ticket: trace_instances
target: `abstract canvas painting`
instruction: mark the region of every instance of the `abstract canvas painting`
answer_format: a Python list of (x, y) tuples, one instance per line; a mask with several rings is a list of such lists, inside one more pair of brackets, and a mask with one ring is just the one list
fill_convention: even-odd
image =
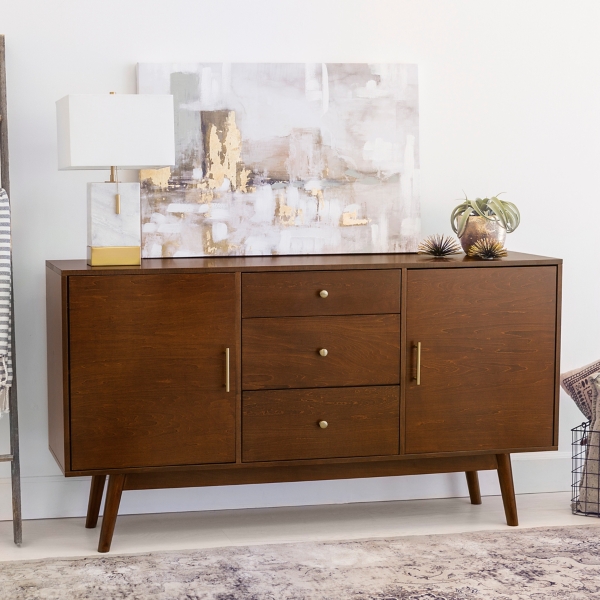
[(397, 64), (265, 63), (202, 63), (194, 64), (138, 64), (138, 93), (172, 93), (175, 107), (176, 165), (165, 169), (141, 171), (142, 195), (142, 250), (143, 258), (242, 255), (278, 255), (411, 252), (417, 248), (420, 227), (419, 184), (418, 88), (417, 65)]

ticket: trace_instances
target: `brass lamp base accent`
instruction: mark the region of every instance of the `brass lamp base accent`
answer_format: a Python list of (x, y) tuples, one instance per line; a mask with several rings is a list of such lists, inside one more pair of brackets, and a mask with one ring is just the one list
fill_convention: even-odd
[(141, 246), (135, 246), (93, 247), (88, 246), (88, 254), (87, 261), (89, 266), (137, 266), (141, 264)]

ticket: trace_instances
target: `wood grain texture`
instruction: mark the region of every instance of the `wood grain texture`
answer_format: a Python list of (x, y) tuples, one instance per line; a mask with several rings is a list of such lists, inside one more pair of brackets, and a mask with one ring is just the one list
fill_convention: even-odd
[[(243, 458), (244, 462), (344, 457), (397, 454), (398, 450), (399, 422), (399, 386), (376, 386), (374, 387), (243, 392)], [(319, 426), (320, 420), (328, 423), (326, 429)]]
[(496, 457), (498, 465), (497, 469), (506, 519), (508, 526), (518, 526), (518, 517), (514, 487), (512, 470), (510, 456), (509, 454), (498, 454)]
[(367, 462), (350, 462), (339, 464), (312, 464), (260, 466), (260, 464), (230, 469), (217, 468), (208, 470), (172, 471), (157, 473), (128, 473), (124, 490), (233, 485), (298, 481), (309, 481), (396, 476), (407, 475), (457, 472), (472, 470), (480, 471), (497, 469), (496, 456), (487, 454), (453, 457)]
[[(400, 326), (400, 315), (369, 315), (363, 316), (276, 318), (244, 319), (242, 325), (242, 385), (244, 390), (287, 388), (330, 387), (399, 384), (400, 350), (399, 344)], [(319, 354), (319, 349), (326, 349), (328, 353), (325, 357)]]
[(46, 269), (46, 306), (47, 352), (48, 408), (48, 421), (49, 447), (55, 459), (63, 472), (70, 470), (69, 419), (68, 343), (67, 288), (67, 279), (60, 276), (50, 269)]
[[(407, 326), (406, 316), (407, 296), (407, 288), (406, 286), (408, 269), (402, 269), (401, 274), (401, 304), (400, 327), (401, 331), (400, 344), (401, 353), (400, 354), (400, 371), (401, 383), (403, 380), (403, 376), (406, 372), (407, 367), (406, 336)], [(400, 439), (399, 450), (400, 454), (406, 454), (405, 426), (406, 400), (406, 385), (400, 385)]]
[[(236, 354), (235, 284), (234, 275), (197, 275), (89, 277), (71, 277), (69, 281), (71, 394), (71, 437), (73, 469), (96, 469), (125, 467), (228, 462), (235, 460)], [(225, 347), (231, 347), (231, 393), (225, 391)]]
[(563, 267), (561, 263), (557, 267), (557, 300), (556, 323), (555, 350), (555, 384), (554, 407), (554, 421), (553, 444), (558, 447), (559, 428), (560, 384), (560, 369), (561, 347), (561, 340), (562, 300), (562, 275)]
[[(407, 289), (407, 353), (411, 358), (406, 376), (406, 453), (415, 453), (464, 451), (552, 446), (554, 426), (557, 272), (556, 266), (423, 271), (409, 271)], [(411, 349), (419, 340), (422, 345), (421, 386), (414, 381), (416, 353)]]
[(478, 505), (482, 504), (478, 473), (477, 471), (466, 471), (466, 476), (468, 487), (471, 504)]
[[(331, 272), (327, 271), (270, 273), (251, 273), (243, 275), (242, 298), (242, 314), (244, 318), (259, 317), (383, 314), (400, 312), (400, 272), (396, 270), (354, 270)], [(328, 291), (327, 297), (323, 298), (319, 295), (322, 290)]]
[[(242, 463), (242, 392), (241, 379), (241, 368), (236, 370), (235, 383), (236, 407), (236, 463)], [(236, 340), (241, 340), (241, 300), (242, 302), (241, 292), (242, 278), (241, 273), (235, 273), (236, 297)], [(235, 351), (236, 356), (235, 358), (236, 364), (241, 365), (241, 343), (237, 343)]]
[[(294, 467), (308, 464), (316, 466), (327, 465), (332, 466), (351, 463), (355, 464), (412, 460), (425, 460), (441, 458), (462, 458), (469, 456), (489, 455), (494, 456), (498, 453), (504, 453), (508, 450), (500, 448), (494, 450), (458, 452), (443, 452), (423, 454), (374, 456), (362, 457), (335, 458), (281, 461), (269, 461), (254, 463), (211, 463), (187, 465), (175, 465), (134, 467), (130, 468), (122, 467), (111, 469), (71, 471), (64, 473), (68, 477), (91, 476), (99, 474), (158, 474), (172, 471), (176, 471), (239, 470), (249, 470), (271, 466)], [(537, 448), (510, 449), (510, 453), (556, 451), (557, 447)]]
[(117, 474), (118, 475), (111, 475), (109, 479), (104, 512), (98, 546), (98, 552), (104, 553), (110, 550), (122, 494), (124, 487), (126, 476)]
[[(556, 449), (558, 351), (560, 343), (560, 260), (512, 253), (505, 259), (491, 263), (456, 257), (442, 261), (416, 255), (369, 255), (179, 259), (144, 261), (141, 267), (90, 268), (77, 261), (48, 262), (48, 318), (50, 435), (52, 451), (62, 440), (62, 466), (67, 475), (94, 474), (87, 523), (95, 523), (105, 474), (110, 476), (99, 550), (109, 550), (122, 490), (372, 477), (465, 471), (472, 503), (480, 501), (477, 471), (497, 468), (509, 525), (518, 523), (508, 451)], [(415, 369), (412, 346), (417, 341), (423, 342), (422, 386), (410, 381)], [(231, 348), (231, 394), (225, 393), (224, 349)], [(317, 295), (324, 287), (330, 294), (326, 300)], [(319, 419), (328, 421), (328, 428), (318, 428)], [(304, 306), (307, 292), (313, 299)]]
[(90, 492), (85, 527), (94, 529), (97, 525), (106, 478), (106, 475), (94, 475), (90, 485)]
[(561, 259), (533, 255), (509, 251), (507, 257), (491, 261), (466, 257), (464, 254), (437, 259), (426, 255), (410, 254), (367, 254), (237, 257), (171, 258), (173, 259), (144, 259), (139, 267), (91, 267), (83, 260), (64, 260), (46, 261), (49, 267), (64, 275), (109, 276), (123, 274), (139, 275), (146, 273), (159, 273), (240, 272), (315, 271), (330, 271), (356, 269), (361, 270), (412, 268), (427, 269), (482, 268), (487, 269), (514, 266), (558, 265), (562, 263)]

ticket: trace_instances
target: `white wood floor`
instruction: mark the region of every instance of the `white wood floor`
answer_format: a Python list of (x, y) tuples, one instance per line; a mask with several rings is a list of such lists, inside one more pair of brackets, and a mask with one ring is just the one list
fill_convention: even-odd
[[(467, 498), (437, 499), (317, 506), (139, 515), (126, 515), (118, 517), (111, 553), (115, 554), (306, 541), (318, 541), (461, 532), (480, 530), (511, 530), (506, 524), (500, 495), (483, 497), (483, 505), (472, 506)], [(23, 528), (23, 545), (19, 548), (12, 543), (12, 525), (10, 521), (0, 522), (0, 561), (25, 560), (52, 557), (99, 556), (96, 551), (100, 526), (93, 530), (84, 529), (84, 518), (25, 520)], [(521, 527), (534, 527), (572, 525), (600, 525), (600, 519), (571, 515), (570, 493), (525, 494), (516, 496)]]

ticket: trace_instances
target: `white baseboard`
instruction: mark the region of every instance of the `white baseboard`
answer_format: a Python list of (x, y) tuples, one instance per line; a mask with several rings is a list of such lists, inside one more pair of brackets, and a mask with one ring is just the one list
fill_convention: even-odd
[[(468, 496), (465, 476), (460, 473), (325, 481), (160, 490), (130, 491), (124, 493), (119, 514), (157, 513), (328, 504)], [(23, 518), (29, 519), (76, 517), (84, 516), (87, 508), (90, 478), (65, 478), (61, 476), (33, 476), (22, 478)], [(569, 491), (571, 482), (571, 462), (569, 452), (546, 452), (513, 455), (513, 472), (516, 493), (533, 493)], [(12, 519), (10, 478), (0, 478), (0, 520)], [(482, 495), (496, 495), (500, 493), (496, 474), (493, 470), (479, 473)]]

